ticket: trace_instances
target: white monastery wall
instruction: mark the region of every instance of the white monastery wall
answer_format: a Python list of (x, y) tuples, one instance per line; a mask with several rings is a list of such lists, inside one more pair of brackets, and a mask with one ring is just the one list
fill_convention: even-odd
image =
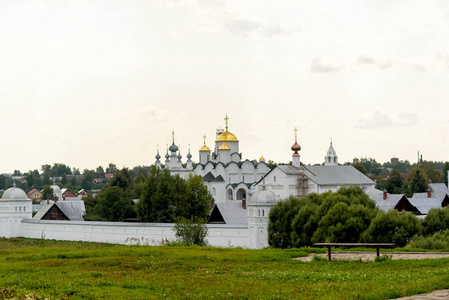
[[(54, 240), (79, 241), (92, 242), (99, 242), (130, 245), (133, 244), (152, 245), (153, 246), (162, 245), (165, 240), (175, 240), (175, 235), (172, 229), (175, 224), (151, 223), (131, 223), (76, 221), (62, 221), (23, 219), (21, 223), (21, 232), (18, 236), (29, 238), (38, 238)], [(249, 234), (247, 225), (235, 225), (207, 224), (208, 234), (206, 239), (209, 245), (220, 247), (242, 247), (247, 248), (249, 243)]]

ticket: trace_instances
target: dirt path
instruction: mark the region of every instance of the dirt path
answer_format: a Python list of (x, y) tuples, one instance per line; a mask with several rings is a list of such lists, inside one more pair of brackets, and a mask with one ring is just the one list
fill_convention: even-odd
[[(397, 252), (381, 251), (380, 254), (381, 256), (386, 255), (394, 259), (431, 259), (449, 257), (449, 252)], [(337, 251), (335, 252), (331, 252), (332, 259), (339, 260), (352, 260), (373, 261), (376, 256), (376, 252), (369, 252), (347, 251)], [(314, 256), (318, 256), (327, 259), (327, 252), (320, 254), (311, 254), (306, 257), (295, 258), (299, 260), (307, 262), (312, 260)]]

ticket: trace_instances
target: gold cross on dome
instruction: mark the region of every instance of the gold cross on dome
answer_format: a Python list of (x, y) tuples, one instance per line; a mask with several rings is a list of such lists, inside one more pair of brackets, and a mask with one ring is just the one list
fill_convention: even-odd
[(295, 130), (295, 142), (297, 139), (297, 134), (298, 130), (295, 126), (294, 132)]
[(226, 131), (228, 128), (228, 123), (229, 117), (226, 115), (224, 119), (226, 123)]
[(204, 133), (203, 137), (204, 141), (204, 145), (206, 145), (205, 140), (206, 142), (206, 135)]

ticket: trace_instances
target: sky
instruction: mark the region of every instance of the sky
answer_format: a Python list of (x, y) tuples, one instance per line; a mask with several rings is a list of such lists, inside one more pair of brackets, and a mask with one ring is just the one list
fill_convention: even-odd
[(418, 150), (425, 160), (449, 161), (449, 1), (393, 0), (341, 1), (327, 0), (239, 1), (205, 0), (118, 0), (24, 1), (0, 0), (0, 93), (2, 132), (0, 174), (38, 169), (44, 164), (62, 163), (84, 170), (115, 163), (119, 168), (154, 164), (158, 145), (162, 156), (171, 142), (173, 129), (184, 160), (190, 144), (193, 161), (198, 161), (198, 151), (206, 134), (206, 145), (213, 149), (216, 129), (225, 126), (224, 116), (229, 115), (229, 131), (237, 136), (244, 159), (259, 159), (261, 155), (276, 162), (291, 161), (294, 128), (298, 127), (298, 142), (301, 146), (301, 161), (308, 164), (322, 163), (331, 139), (341, 162), (351, 161), (355, 157), (371, 157), (380, 162), (390, 161), (391, 156), (416, 163)]

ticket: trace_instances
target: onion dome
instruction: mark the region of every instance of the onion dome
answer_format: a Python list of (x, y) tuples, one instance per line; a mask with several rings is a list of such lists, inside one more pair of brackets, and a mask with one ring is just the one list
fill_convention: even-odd
[(301, 150), (301, 148), (299, 144), (295, 141), (294, 145), (291, 147), (291, 150), (296, 152)]
[(211, 151), (206, 145), (206, 136), (204, 135), (203, 134), (204, 144), (199, 151)]
[(161, 157), (159, 153), (159, 146), (157, 150), (157, 155), (155, 156), (156, 160), (158, 160), (159, 161)]
[(179, 148), (178, 149), (178, 145), (177, 147), (174, 143), (169, 147), (169, 151), (173, 152), (177, 152)]
[(169, 148), (169, 149), (171, 152), (175, 152), (178, 151), (179, 147), (178, 149), (178, 146), (175, 145), (174, 140), (174, 129), (172, 132), (172, 144)]
[(178, 155), (177, 157), (180, 162), (182, 158), (182, 157), (180, 153), (180, 152), (179, 150)]
[(291, 148), (291, 150), (295, 152), (294, 155), (295, 157), (295, 155), (299, 156), (299, 154), (297, 152), (301, 150), (301, 148), (299, 144), (297, 142), (297, 133), (298, 129), (296, 128), (294, 129), (295, 133), (295, 142)]
[(238, 142), (238, 140), (235, 135), (230, 132), (226, 129), (224, 132), (217, 137), (216, 142), (221, 142), (230, 141), (234, 142), (234, 141)]
[(262, 156), (264, 155), (262, 155), (259, 160), (259, 162), (263, 162), (261, 161), (265, 162), (265, 158)]
[(249, 201), (250, 206), (251, 205), (274, 205), (277, 203), (276, 196), (273, 192), (266, 189), (265, 190), (265, 185), (263, 185), (261, 190), (258, 191), (253, 194)]
[(2, 197), (0, 200), (0, 201), (11, 200), (29, 200), (25, 192), (21, 189), (16, 187), (14, 183), (13, 187), (12, 187), (8, 189), (4, 192)]
[(224, 142), (223, 143), (218, 150), (230, 150), (229, 146), (225, 144), (227, 143)]
[(238, 142), (238, 140), (235, 135), (229, 132), (228, 129), (228, 119), (229, 119), (227, 115), (225, 116), (226, 126), (226, 130), (217, 137), (216, 142), (224, 142), (228, 141), (233, 142)]

